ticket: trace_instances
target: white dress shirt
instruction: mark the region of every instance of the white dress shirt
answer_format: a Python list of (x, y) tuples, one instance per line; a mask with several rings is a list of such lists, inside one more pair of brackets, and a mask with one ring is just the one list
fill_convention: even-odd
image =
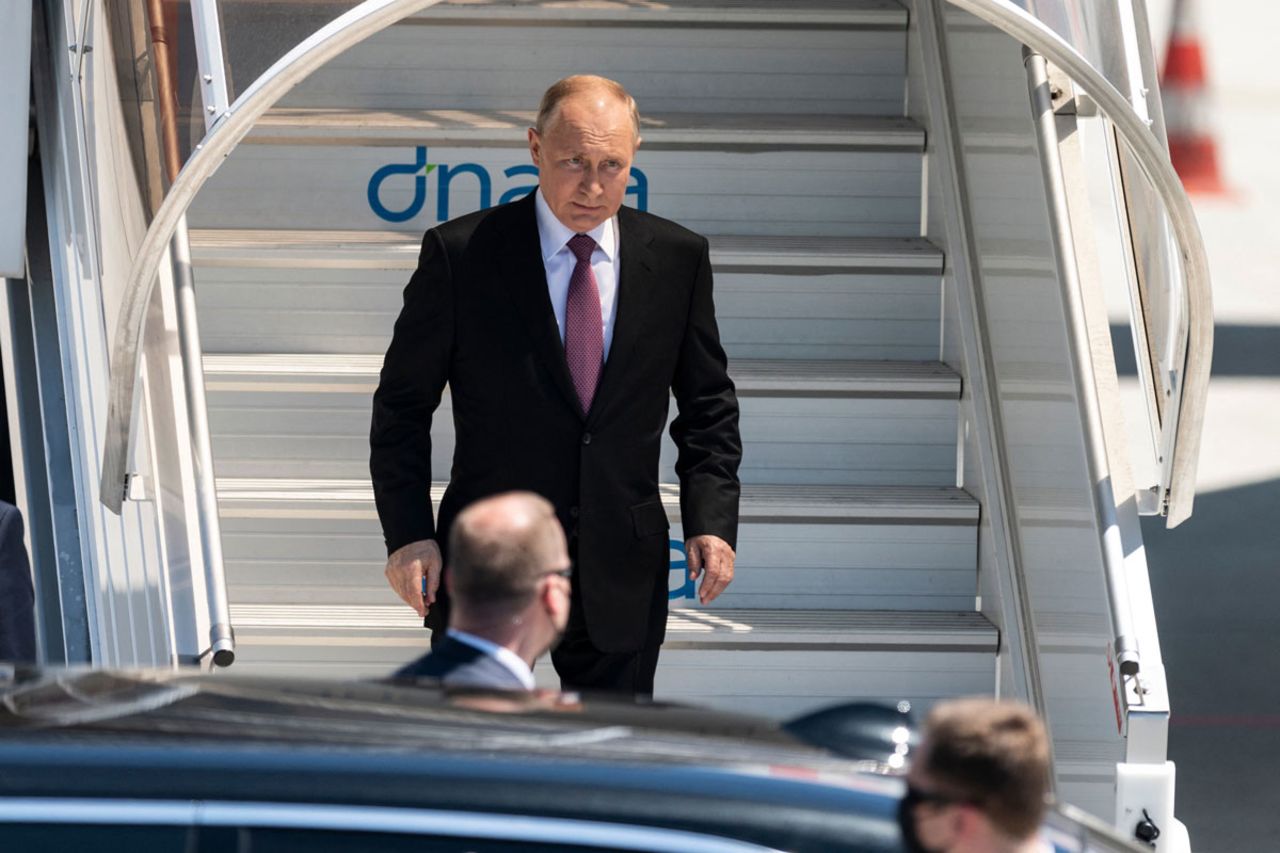
[(525, 689), (533, 690), (536, 685), (533, 674), (529, 666), (517, 655), (509, 649), (467, 632), (449, 628), (447, 635), (479, 650), (500, 663), (519, 679)]
[[(536, 195), (537, 222), (548, 287), (562, 345), (564, 341), (567, 301), (570, 278), (578, 260), (566, 244), (576, 233), (557, 219), (538, 188)], [(600, 294), (603, 341), (603, 356), (607, 360), (610, 350), (616, 314), (619, 261), (619, 243), (617, 217), (615, 216), (585, 234), (597, 242), (590, 261)]]

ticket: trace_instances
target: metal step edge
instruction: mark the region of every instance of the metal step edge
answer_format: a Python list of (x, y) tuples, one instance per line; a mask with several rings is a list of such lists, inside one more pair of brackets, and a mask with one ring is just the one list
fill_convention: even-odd
[[(537, 114), (522, 110), (403, 110), (294, 107), (274, 109), (261, 117), (245, 139), (246, 143), (269, 145), (323, 145), (528, 147), (526, 133)], [(642, 117), (641, 130), (644, 150), (732, 150), (859, 149), (924, 151), (925, 131), (911, 119), (896, 117), (754, 114), (655, 114)]]
[(780, 9), (775, 0), (755, 4), (716, 2), (642, 5), (609, 8), (594, 0), (548, 5), (541, 3), (511, 3), (505, 6), (487, 5), (479, 11), (473, 3), (452, 3), (447, 0), (398, 22), (397, 26), (433, 24), (533, 24), (641, 26), (677, 26), (731, 28), (736, 27), (874, 29), (904, 30), (907, 24), (907, 10), (891, 0), (841, 0), (827, 3), (803, 2)]
[[(189, 232), (194, 262), (202, 266), (249, 266), (269, 268), (313, 267), (414, 271), (422, 243), (420, 234), (388, 231), (323, 231), (228, 229), (199, 229)], [(943, 252), (924, 238), (840, 238), (713, 236), (709, 238), (712, 264), (719, 270), (799, 270), (828, 273), (869, 270), (942, 273)]]
[[(960, 399), (962, 379), (955, 371), (941, 362), (735, 359), (728, 368), (740, 396), (944, 399)], [(373, 393), (384, 357), (380, 355), (308, 354), (206, 354), (203, 359), (207, 391), (224, 391)]]
[[(934, 651), (995, 653), (998, 649), (999, 630), (978, 612), (859, 611), (801, 610), (792, 611), (674, 608), (669, 612), (664, 650), (688, 648), (723, 649), (907, 652)], [(231, 604), (231, 620), (238, 633), (261, 634), (315, 629), (336, 632), (404, 632), (414, 637), (424, 634), (421, 619), (405, 605), (299, 605)]]
[[(979, 515), (979, 503), (964, 490), (952, 487), (916, 486), (805, 486), (743, 485), (739, 514), (739, 523), (840, 523), (976, 525)], [(220, 512), (227, 517), (365, 519), (375, 518), (372, 486), (364, 480), (217, 478)], [(670, 521), (680, 523), (679, 485), (662, 483), (658, 488)], [(437, 482), (431, 487), (432, 499), (438, 505), (447, 484)]]

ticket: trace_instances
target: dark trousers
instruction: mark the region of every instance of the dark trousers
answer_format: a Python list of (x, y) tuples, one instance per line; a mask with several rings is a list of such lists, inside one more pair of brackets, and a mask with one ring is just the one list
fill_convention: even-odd
[(563, 638), (551, 653), (552, 662), (561, 679), (561, 689), (567, 691), (604, 691), (642, 697), (652, 697), (659, 653), (665, 634), (668, 605), (667, 583), (665, 576), (655, 579), (654, 592), (649, 603), (649, 616), (645, 643), (638, 651), (624, 653), (607, 653), (600, 650), (592, 642), (587, 631), (580, 592), (575, 583), (572, 597), (569, 621)]

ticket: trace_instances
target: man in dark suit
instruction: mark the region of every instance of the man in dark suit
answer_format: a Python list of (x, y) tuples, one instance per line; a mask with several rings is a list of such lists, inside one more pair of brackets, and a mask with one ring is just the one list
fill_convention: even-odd
[(19, 662), (36, 662), (36, 643), (34, 613), (34, 597), (30, 564), (24, 540), (22, 515), (18, 508), (0, 500), (0, 661)]
[(563, 532), (549, 501), (528, 492), (513, 492), (481, 500), (463, 510), (454, 521), (448, 539), (449, 562), (444, 581), (452, 602), (448, 631), (430, 653), (397, 671), (395, 678), (436, 677), (446, 686), (531, 690), (535, 687), (532, 670), (535, 661), (561, 637), (569, 618), (571, 566)]
[(681, 511), (691, 576), (701, 576), (700, 601), (712, 601), (733, 578), (741, 450), (736, 397), (716, 328), (707, 240), (673, 223), (621, 206), (640, 137), (636, 104), (619, 84), (597, 77), (569, 77), (548, 89), (528, 138), (532, 160), (539, 170), (539, 190), (522, 200), (457, 218), (427, 232), (374, 396), (370, 471), (389, 556), (385, 573), (393, 589), (434, 628), (444, 624), (447, 597), (438, 594), (442, 562), (430, 498), (430, 422), (446, 383), (451, 391), (456, 444), (450, 482), (439, 507), (439, 528), (446, 528), (460, 507), (486, 495), (517, 488), (549, 498), (567, 534), (576, 570), (569, 627), (552, 657), (564, 689), (595, 688), (650, 695), (666, 622), (669, 525), (657, 486), (660, 444), (672, 392), (680, 410), (670, 430), (678, 448)]

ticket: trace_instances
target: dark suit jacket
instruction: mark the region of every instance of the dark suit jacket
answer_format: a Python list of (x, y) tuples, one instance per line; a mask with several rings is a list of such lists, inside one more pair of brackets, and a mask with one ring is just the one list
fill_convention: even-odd
[(35, 662), (36, 648), (33, 587), (29, 560), (23, 537), (23, 523), (20, 509), (6, 502), (0, 502), (0, 660), (14, 662)]
[(495, 658), (467, 643), (447, 635), (432, 651), (407, 665), (394, 674), (393, 678), (413, 678), (430, 677), (439, 679), (445, 687), (470, 687), (521, 690), (526, 689), (517, 676)]
[[(624, 207), (619, 211), (620, 269), (614, 336), (590, 412), (584, 419), (571, 380), (547, 288), (536, 220), (535, 200), (534, 196), (462, 217), (425, 233), (417, 270), (408, 285), (374, 399), (371, 435), (371, 475), (388, 553), (412, 541), (445, 536), (457, 511), (477, 499), (512, 489), (530, 490), (550, 499), (568, 536), (577, 538), (577, 574), (589, 636), (603, 652), (635, 652), (644, 641), (654, 583), (667, 583), (669, 523), (658, 493), (658, 454), (672, 392), (680, 411), (670, 430), (677, 445), (684, 535), (715, 534), (736, 547), (741, 447), (737, 403), (715, 319), (707, 239), (669, 221)], [(428, 490), (432, 480), (429, 424), (447, 382), (451, 392), (456, 443), (450, 482), (435, 524)], [(443, 608), (433, 607), (427, 624), (443, 625)]]

